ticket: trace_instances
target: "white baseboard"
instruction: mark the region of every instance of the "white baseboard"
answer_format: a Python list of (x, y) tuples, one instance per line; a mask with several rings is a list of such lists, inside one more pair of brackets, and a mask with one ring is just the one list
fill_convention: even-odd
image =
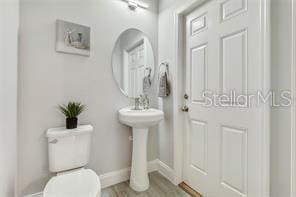
[[(104, 188), (123, 182), (129, 180), (130, 176), (130, 172), (131, 168), (125, 168), (127, 169), (123, 169), (116, 171), (115, 171), (100, 175), (100, 179), (102, 188)], [(155, 160), (148, 162), (147, 166), (148, 168), (148, 172), (158, 171), (159, 161), (160, 160)]]
[(43, 192), (39, 192), (37, 193), (24, 196), (25, 197), (43, 197)]
[[(100, 177), (101, 185), (102, 189), (125, 181), (129, 180), (130, 174), (130, 168), (125, 168), (127, 169), (123, 169), (116, 171), (111, 172), (98, 176)], [(165, 177), (174, 184), (178, 183), (175, 183), (175, 179), (174, 170), (161, 161), (157, 159), (152, 161), (151, 161), (147, 163), (148, 168), (148, 172), (152, 172), (157, 171)], [(43, 197), (43, 193), (39, 191), (39, 193), (32, 194), (24, 196), (25, 197)]]
[(158, 159), (148, 162), (147, 166), (148, 168), (148, 172), (150, 173), (151, 172), (158, 171), (159, 167), (159, 160)]
[(158, 160), (158, 172), (161, 174), (171, 182), (176, 185), (179, 183), (176, 183), (176, 180), (174, 170), (164, 163), (162, 161)]

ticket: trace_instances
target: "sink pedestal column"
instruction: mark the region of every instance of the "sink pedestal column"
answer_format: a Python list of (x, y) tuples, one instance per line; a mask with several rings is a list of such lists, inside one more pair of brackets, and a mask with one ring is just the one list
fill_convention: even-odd
[(133, 143), (132, 160), (132, 164), (130, 182), (130, 187), (134, 190), (139, 192), (147, 190), (149, 187), (149, 182), (147, 166), (147, 148), (148, 132), (148, 128), (133, 128)]

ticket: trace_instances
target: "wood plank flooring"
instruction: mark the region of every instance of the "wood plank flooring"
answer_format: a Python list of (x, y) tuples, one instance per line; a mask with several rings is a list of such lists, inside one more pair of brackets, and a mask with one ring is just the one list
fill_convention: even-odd
[(179, 187), (174, 185), (160, 174), (158, 172), (154, 172), (149, 174), (150, 183), (150, 187), (147, 191), (143, 192), (136, 192), (132, 190), (129, 186), (129, 182), (128, 181), (112, 186), (108, 188), (103, 189), (101, 197), (190, 197), (190, 195), (188, 194)]

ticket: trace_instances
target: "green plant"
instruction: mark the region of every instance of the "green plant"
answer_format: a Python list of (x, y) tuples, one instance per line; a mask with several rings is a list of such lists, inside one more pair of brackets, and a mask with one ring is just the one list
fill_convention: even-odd
[(67, 118), (77, 118), (85, 109), (85, 105), (84, 105), (79, 102), (70, 102), (66, 105), (59, 105), (59, 109), (63, 115), (64, 114)]

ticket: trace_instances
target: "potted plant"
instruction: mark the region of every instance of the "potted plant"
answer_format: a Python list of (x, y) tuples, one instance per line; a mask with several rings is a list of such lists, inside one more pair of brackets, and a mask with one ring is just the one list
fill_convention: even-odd
[(66, 116), (66, 128), (69, 129), (73, 129), (77, 128), (78, 121), (78, 117), (85, 109), (85, 105), (82, 104), (78, 102), (70, 102), (66, 105), (60, 105), (59, 108), (60, 112)]

